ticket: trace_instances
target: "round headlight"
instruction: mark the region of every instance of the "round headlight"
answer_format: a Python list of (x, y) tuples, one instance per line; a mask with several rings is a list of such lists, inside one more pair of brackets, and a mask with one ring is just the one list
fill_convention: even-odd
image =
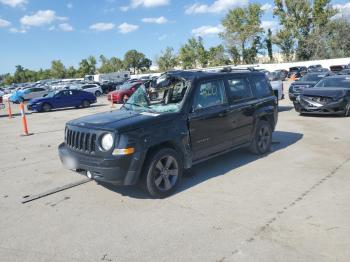
[(110, 134), (105, 134), (102, 138), (101, 142), (101, 146), (103, 150), (108, 151), (113, 147), (114, 140), (113, 142), (113, 136)]

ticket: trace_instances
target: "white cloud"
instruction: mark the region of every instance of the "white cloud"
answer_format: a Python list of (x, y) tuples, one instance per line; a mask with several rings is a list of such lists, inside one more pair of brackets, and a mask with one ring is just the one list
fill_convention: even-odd
[(170, 0), (131, 0), (130, 5), (128, 6), (122, 6), (120, 9), (125, 12), (129, 10), (131, 8), (137, 8), (142, 6), (147, 8), (163, 6), (168, 5), (170, 4)]
[(265, 3), (265, 4), (261, 6), (261, 9), (264, 11), (269, 11), (273, 9), (273, 6), (271, 4), (267, 3)]
[(55, 21), (65, 21), (69, 18), (56, 16), (55, 11), (51, 10), (40, 10), (35, 13), (36, 14), (30, 15), (26, 15), (21, 18), (20, 21), (22, 25), (27, 27), (34, 26), (39, 26), (48, 25), (54, 22)]
[(350, 19), (350, 2), (344, 4), (343, 5), (341, 4), (336, 4), (332, 6), (339, 11), (334, 17), (335, 18), (343, 18)]
[(0, 0), (0, 3), (6, 5), (13, 7), (18, 7), (19, 5), (19, 7), (23, 6), (29, 2), (26, 0)]
[(94, 31), (107, 31), (111, 30), (116, 26), (112, 23), (96, 23), (92, 25), (89, 28)]
[(68, 9), (72, 9), (73, 8), (73, 4), (72, 3), (68, 3), (67, 6)]
[(211, 5), (196, 3), (190, 6), (187, 6), (185, 12), (187, 14), (195, 14), (214, 13), (221, 13), (229, 10), (235, 7), (242, 6), (248, 3), (248, 1), (246, 0), (215, 0)]
[(61, 23), (63, 24), (59, 24), (58, 26), (61, 31), (68, 32), (72, 31), (75, 29), (68, 23)]
[(22, 28), (19, 28), (19, 29), (12, 27), (14, 28), (10, 28), (10, 32), (13, 33), (19, 33), (23, 34), (27, 32), (26, 29)]
[(266, 20), (268, 21), (262, 21), (261, 27), (266, 31), (269, 29), (271, 29), (272, 32), (276, 32), (278, 28), (278, 22), (276, 21), (270, 20)]
[(150, 23), (163, 24), (168, 22), (167, 18), (166, 18), (163, 16), (156, 18), (144, 18), (143, 17), (142, 22), (146, 23)]
[(203, 26), (196, 28), (192, 30), (192, 34), (196, 36), (202, 36), (200, 37), (211, 35), (216, 35), (224, 31), (224, 29), (222, 25), (218, 25), (220, 26)]
[(8, 20), (2, 19), (0, 17), (0, 28), (2, 28), (7, 27), (11, 25), (11, 22), (7, 21)]
[(138, 29), (139, 27), (140, 26), (126, 23), (123, 23), (118, 26), (119, 32), (124, 34), (132, 32)]

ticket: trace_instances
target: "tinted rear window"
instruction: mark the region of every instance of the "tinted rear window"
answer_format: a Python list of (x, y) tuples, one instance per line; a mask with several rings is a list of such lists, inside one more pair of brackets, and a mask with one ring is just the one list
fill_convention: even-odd
[(236, 101), (249, 98), (252, 97), (252, 93), (248, 80), (244, 78), (228, 78), (229, 94), (230, 101), (231, 100)]
[(255, 88), (255, 92), (256, 96), (260, 98), (261, 97), (266, 97), (272, 95), (272, 91), (270, 86), (267, 81), (266, 78), (258, 76), (255, 76), (251, 78), (253, 83), (254, 83)]

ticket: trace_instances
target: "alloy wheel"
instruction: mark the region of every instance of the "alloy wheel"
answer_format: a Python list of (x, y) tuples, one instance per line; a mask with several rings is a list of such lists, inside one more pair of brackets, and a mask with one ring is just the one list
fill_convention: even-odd
[(258, 146), (260, 151), (263, 152), (266, 150), (270, 140), (271, 136), (269, 128), (266, 126), (262, 126), (260, 129), (258, 136)]
[(173, 188), (174, 184), (175, 185), (178, 178), (179, 172), (178, 164), (175, 158), (169, 155), (165, 156), (159, 160), (156, 164), (154, 168), (154, 183), (158, 190), (163, 191), (167, 191)]

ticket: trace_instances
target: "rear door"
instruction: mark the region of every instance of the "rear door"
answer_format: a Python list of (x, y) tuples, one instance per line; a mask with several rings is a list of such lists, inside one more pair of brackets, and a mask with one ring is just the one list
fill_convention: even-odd
[(249, 142), (251, 135), (253, 131), (255, 104), (256, 100), (253, 93), (249, 80), (244, 76), (235, 76), (229, 76), (226, 78), (228, 89), (228, 94), (230, 106), (229, 105), (230, 132), (230, 140), (233, 146), (238, 146), (245, 143)]
[(212, 80), (199, 83), (196, 90), (192, 107), (192, 111), (189, 115), (189, 124), (191, 140), (193, 155), (193, 159), (196, 160), (200, 159), (221, 151), (230, 147), (229, 134), (229, 120), (227, 117), (227, 111), (228, 107), (226, 91), (223, 79)]

